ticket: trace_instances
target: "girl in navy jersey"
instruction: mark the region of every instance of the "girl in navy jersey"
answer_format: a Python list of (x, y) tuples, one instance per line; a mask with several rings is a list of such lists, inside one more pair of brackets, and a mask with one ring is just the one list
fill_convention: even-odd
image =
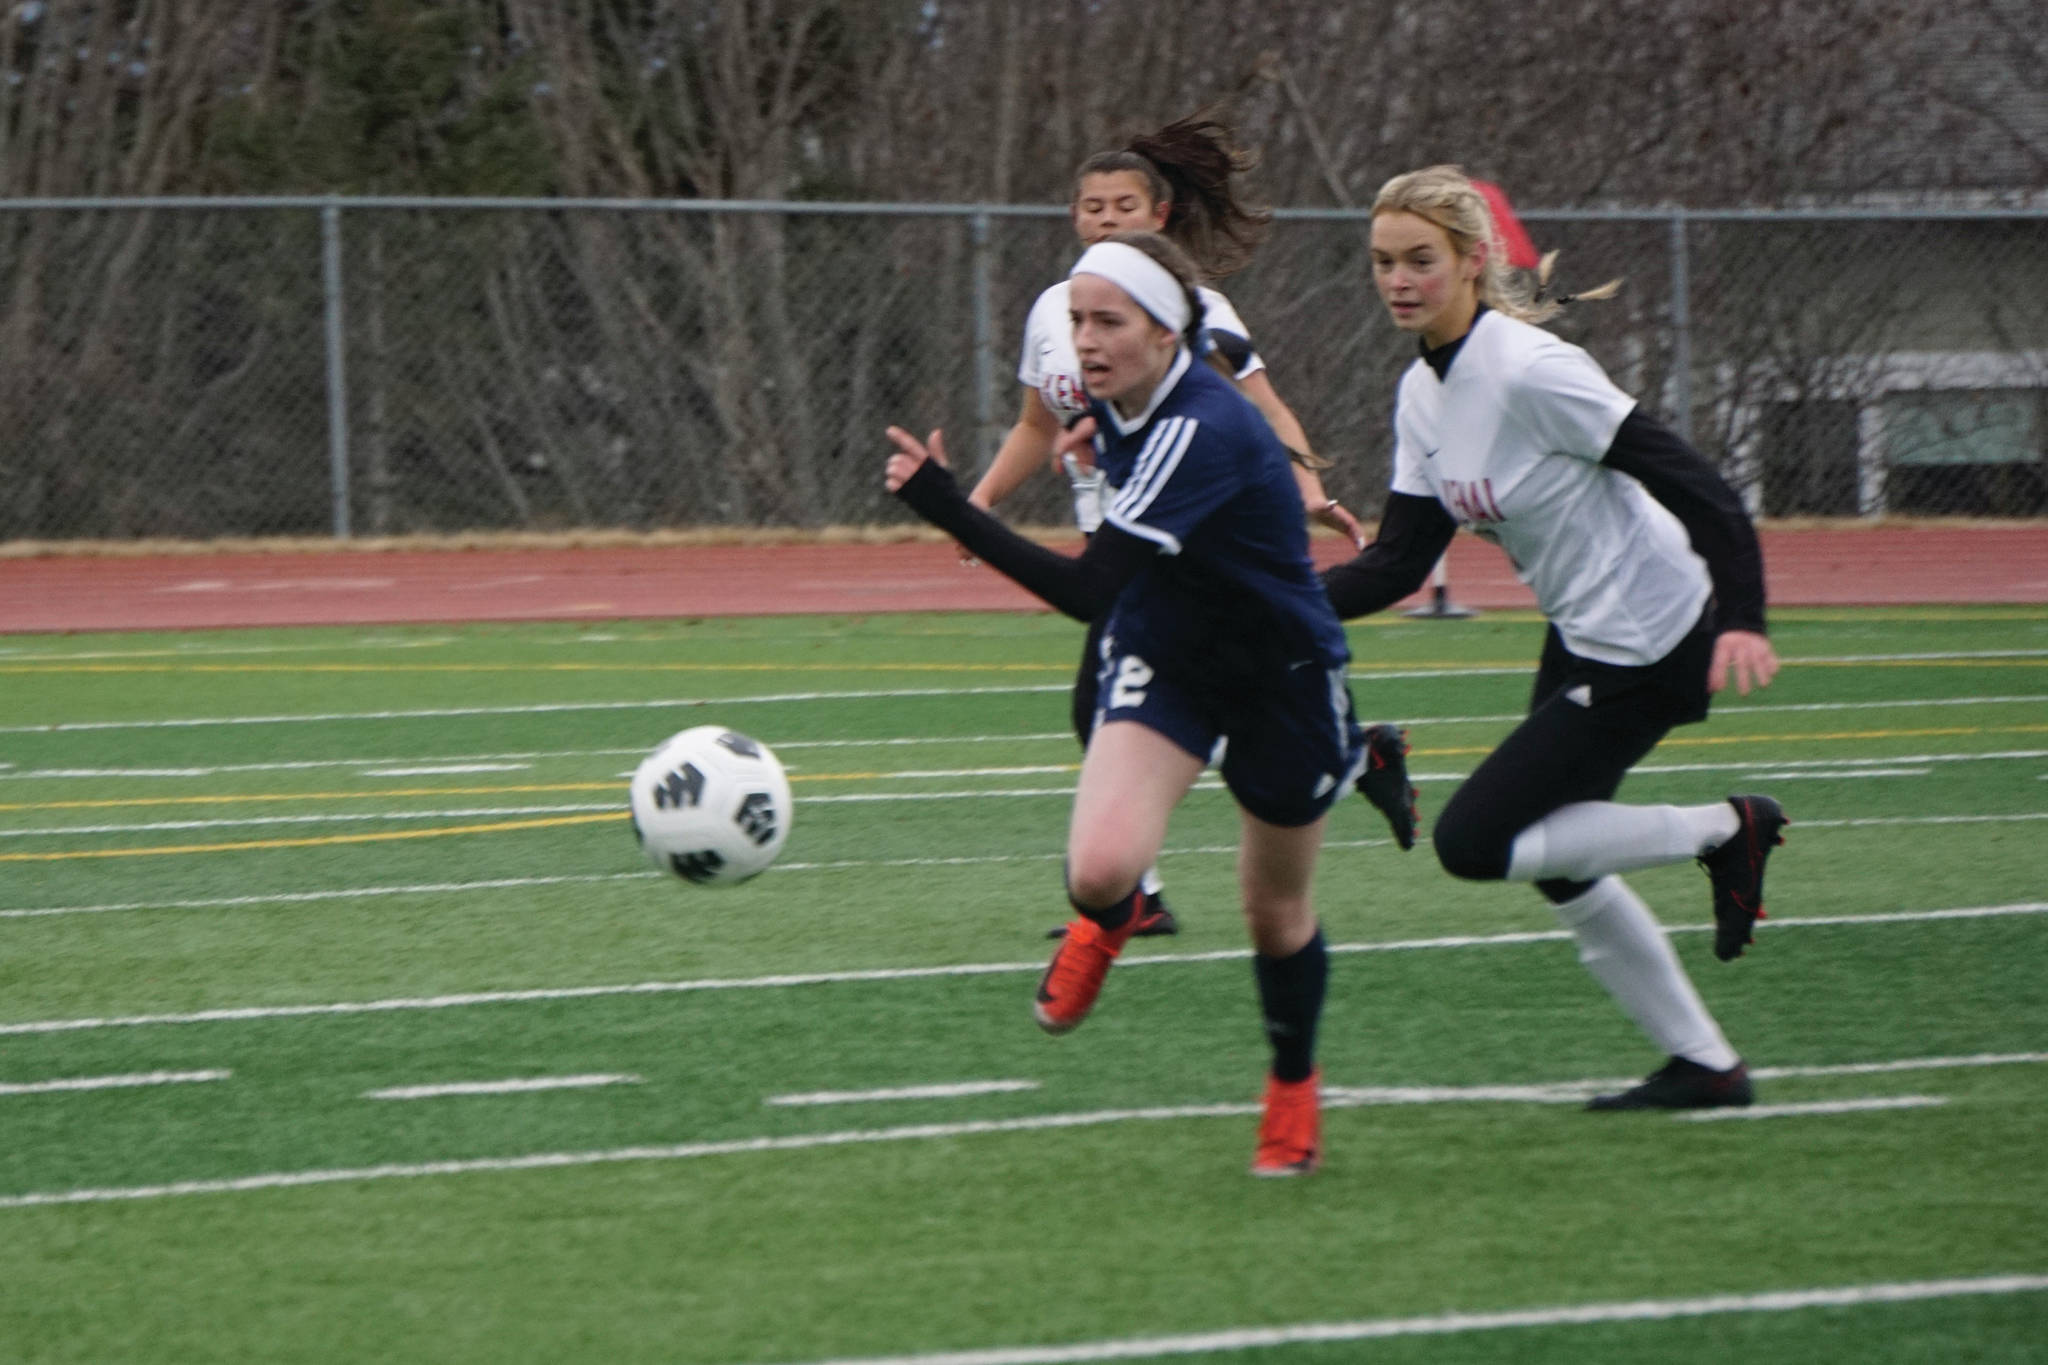
[(1532, 882), (1578, 939), (1580, 960), (1671, 1060), (1638, 1087), (1591, 1101), (1600, 1110), (1749, 1104), (1752, 1092), (1745, 1067), (1705, 1008), (1652, 914), (1616, 873), (1697, 857), (1711, 877), (1718, 958), (1740, 957), (1761, 914), (1764, 863), (1787, 821), (1775, 800), (1747, 794), (1700, 806), (1632, 806), (1612, 801), (1625, 774), (1674, 726), (1705, 719), (1710, 693), (1732, 683), (1742, 694), (1769, 683), (1778, 663), (1765, 633), (1763, 568), (1757, 538), (1737, 496), (1699, 454), (1617, 388), (1587, 353), (1535, 326), (1567, 299), (1544, 304), (1514, 288), (1484, 197), (1457, 168), (1438, 166), (1393, 178), (1374, 201), (1371, 254), (1377, 288), (1397, 327), (1418, 335), (1422, 352), (1397, 389), (1393, 484), (1375, 543), (1324, 577), (1337, 612), (1347, 618), (1379, 610), (1417, 589), (1460, 525), (1503, 548), (1550, 621), (1528, 716), (1449, 800), (1433, 832), (1440, 862), (1459, 878)]
[[(1226, 125), (1198, 113), (1086, 160), (1076, 172), (1071, 210), (1074, 230), (1084, 248), (1119, 232), (1158, 231), (1182, 247), (1204, 280), (1223, 278), (1244, 266), (1264, 237), (1270, 216), (1240, 200), (1235, 180), (1255, 159), (1237, 147)], [(992, 509), (1052, 460), (1061, 429), (1085, 415), (1089, 403), (1073, 341), (1067, 279), (1042, 292), (1028, 315), (1017, 377), (1023, 386), (1019, 416), (969, 496), (976, 507)], [(1363, 546), (1357, 518), (1327, 494), (1316, 471), (1325, 464), (1313, 454), (1297, 417), (1275, 390), (1242, 320), (1225, 296), (1205, 283), (1197, 289), (1205, 314), (1194, 352), (1231, 377), (1295, 457), (1291, 471), (1309, 515)], [(1404, 849), (1414, 838), (1413, 792), (1406, 777), (1404, 741), (1395, 727), (1374, 726), (1367, 732), (1373, 763), (1363, 792), (1385, 813)], [(1073, 492), (1076, 523), (1084, 533), (1093, 533), (1103, 520), (1105, 477), (1083, 450), (1068, 453), (1063, 461)], [(1072, 722), (1084, 745), (1096, 713), (1100, 622), (1087, 637), (1072, 696)], [(1148, 897), (1139, 935), (1176, 933), (1177, 922), (1165, 902), (1156, 869), (1146, 870)]]
[(1194, 354), (1203, 320), (1192, 264), (1164, 238), (1138, 232), (1091, 245), (1071, 272), (1070, 321), (1091, 412), (1067, 439), (1076, 448), (1092, 437), (1094, 459), (1116, 491), (1081, 556), (1069, 558), (1015, 535), (962, 494), (946, 469), (939, 432), (924, 443), (892, 427), (886, 486), (971, 552), (1077, 620), (1104, 622), (1099, 719), (1089, 735), (1071, 818), (1065, 875), (1074, 917), (1037, 990), (1033, 1016), (1047, 1032), (1066, 1033), (1085, 1019), (1148, 901), (1140, 880), (1162, 847), (1170, 814), (1227, 738), (1221, 773), (1241, 812), (1240, 889), (1273, 1058), (1253, 1172), (1266, 1176), (1305, 1173), (1319, 1162), (1319, 1120), (1314, 1045), (1327, 979), (1327, 953), (1309, 893), (1327, 810), (1365, 764), (1364, 738), (1351, 713), (1345, 636), (1310, 563), (1303, 507), (1286, 450), (1256, 409)]

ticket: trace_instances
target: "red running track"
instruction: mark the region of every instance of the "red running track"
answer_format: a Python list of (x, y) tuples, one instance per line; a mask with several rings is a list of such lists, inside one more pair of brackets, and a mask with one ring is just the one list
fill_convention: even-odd
[[(949, 544), (921, 541), (891, 544), (805, 544), (627, 548), (279, 552), (0, 558), (0, 633), (314, 625), (554, 620), (947, 610), (1043, 610), (1041, 604), (985, 567), (960, 565)], [(1771, 601), (1777, 606), (2048, 603), (2048, 524), (1944, 525), (1767, 530), (1763, 533)], [(1451, 600), (1475, 608), (1527, 608), (1534, 602), (1494, 547), (1460, 536), (1450, 556)], [(1317, 538), (1319, 561), (1343, 558), (1341, 542)]]

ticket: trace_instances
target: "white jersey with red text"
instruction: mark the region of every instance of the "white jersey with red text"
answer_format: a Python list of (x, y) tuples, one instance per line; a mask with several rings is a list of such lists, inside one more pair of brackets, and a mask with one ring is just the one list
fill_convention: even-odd
[[(1078, 357), (1073, 344), (1068, 280), (1062, 280), (1041, 293), (1028, 314), (1018, 373), (1019, 382), (1038, 392), (1047, 408), (1064, 426), (1087, 412), (1089, 400), (1082, 384)], [(1234, 377), (1241, 380), (1266, 367), (1251, 344), (1248, 329), (1225, 295), (1204, 285), (1198, 290), (1204, 306), (1204, 331), (1225, 333), (1243, 343), (1244, 362), (1235, 369)], [(1116, 490), (1105, 488), (1100, 474), (1068, 457), (1067, 468), (1074, 492), (1076, 522), (1085, 533), (1092, 533), (1102, 521), (1104, 508)]]
[(1635, 404), (1585, 351), (1540, 328), (1484, 309), (1440, 375), (1425, 358), (1405, 371), (1397, 390), (1393, 491), (1436, 499), (1463, 526), (1503, 548), (1571, 653), (1606, 664), (1645, 665), (1665, 657), (1695, 625), (1712, 591), (1708, 572), (1681, 523), (1635, 480), (1600, 463)]

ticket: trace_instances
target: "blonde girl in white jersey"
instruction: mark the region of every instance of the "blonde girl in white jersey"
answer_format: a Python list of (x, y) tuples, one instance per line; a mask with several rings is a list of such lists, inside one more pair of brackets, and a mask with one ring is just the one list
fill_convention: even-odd
[(1787, 821), (1775, 800), (1750, 794), (1698, 806), (1636, 806), (1613, 801), (1623, 777), (1672, 727), (1705, 719), (1711, 693), (1731, 683), (1743, 694), (1772, 680), (1778, 662), (1765, 632), (1763, 562), (1741, 501), (1702, 456), (1615, 386), (1589, 354), (1534, 325), (1557, 311), (1516, 289), (1483, 195), (1456, 167), (1434, 167), (1393, 178), (1374, 202), (1371, 252), (1376, 286), (1396, 326), (1419, 337), (1422, 353), (1399, 382), (1393, 484), (1374, 544), (1323, 576), (1334, 606), (1346, 618), (1381, 609), (1418, 589), (1460, 525), (1503, 548), (1550, 621), (1528, 715), (1447, 802), (1432, 835), (1441, 864), (1459, 878), (1532, 882), (1575, 935), (1582, 962), (1670, 1060), (1639, 1087), (1593, 1100), (1596, 1110), (1748, 1105), (1753, 1091), (1745, 1067), (1703, 1004), (1652, 913), (1616, 873), (1697, 857), (1712, 882), (1718, 958), (1740, 957), (1761, 914), (1764, 863)]
[[(1242, 202), (1235, 181), (1256, 159), (1236, 146), (1229, 127), (1200, 112), (1086, 160), (1076, 172), (1071, 210), (1073, 227), (1083, 249), (1126, 231), (1157, 231), (1184, 249), (1205, 278), (1214, 280), (1242, 269), (1265, 236), (1271, 216)], [(990, 511), (1039, 470), (1052, 467), (1055, 445), (1064, 428), (1087, 412), (1068, 301), (1069, 282), (1063, 279), (1040, 295), (1028, 316), (1018, 374), (1022, 389), (1019, 416), (968, 497), (975, 506)], [(1316, 471), (1325, 464), (1314, 455), (1299, 420), (1275, 390), (1240, 316), (1220, 291), (1200, 286), (1210, 363), (1228, 374), (1294, 456), (1293, 474), (1308, 516), (1363, 546), (1363, 535), (1356, 517), (1326, 492)], [(1380, 724), (1366, 730), (1370, 765), (1359, 789), (1386, 817), (1403, 849), (1414, 842), (1414, 793), (1406, 774), (1404, 739), (1398, 729)], [(1095, 718), (1100, 623), (1090, 631), (1075, 681), (1071, 722), (1084, 743)], [(1069, 456), (1065, 462), (1080, 530), (1092, 534), (1101, 521), (1106, 491), (1097, 471)], [(1154, 868), (1146, 873), (1142, 936), (1176, 933), (1178, 927)]]

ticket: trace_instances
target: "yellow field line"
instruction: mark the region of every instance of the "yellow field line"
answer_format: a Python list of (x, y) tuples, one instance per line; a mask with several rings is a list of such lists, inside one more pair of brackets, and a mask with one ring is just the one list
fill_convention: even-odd
[[(0, 803), (0, 812), (17, 812), (305, 801), (331, 801), (367, 799), (622, 791), (623, 783), (613, 780), (538, 784), (504, 784), (452, 787), (418, 787), (348, 791), (289, 792), (90, 799)], [(1664, 739), (1663, 745), (1678, 747), (1719, 746), (1754, 743), (1841, 742), (1847, 741), (2039, 733), (2048, 732), (2048, 723), (1993, 727), (1942, 727), (1713, 736), (1683, 736)], [(897, 775), (884, 770), (790, 774), (792, 784), (838, 781), (876, 780)], [(1492, 752), (1493, 745), (1446, 747), (1416, 747), (1415, 756), (1457, 756)]]
[(628, 812), (621, 811), (430, 829), (207, 844), (82, 851), (0, 854), (0, 863), (37, 862), (265, 850), (422, 839), (583, 824), (626, 819)]
[[(368, 843), (567, 826), (623, 819), (628, 814), (623, 807), (617, 811), (433, 829), (207, 844), (106, 850), (0, 854), (0, 863), (45, 862), (82, 859), (244, 851)], [(0, 811), (21, 811), (149, 806), (222, 804), (430, 796), (619, 791), (618, 781), (547, 784), (520, 784), (450, 788), (412, 788), (346, 792), (239, 794), (208, 796), (109, 799), (0, 804)], [(1668, 738), (1662, 743), (1676, 748), (1774, 742), (1827, 742), (2048, 732), (2048, 724), (1999, 727), (1937, 727), (1843, 731), (1794, 734), (1757, 734)], [(792, 782), (871, 780), (894, 775), (879, 770), (792, 776)], [(1416, 747), (1416, 757), (1442, 757), (1486, 754), (1494, 746)]]
[(261, 793), (163, 797), (86, 799), (28, 803), (0, 803), (0, 811), (75, 810), (265, 802), (347, 800), (351, 799), (497, 795), (601, 791), (623, 792), (624, 784), (618, 781), (392, 789), (349, 792)]

